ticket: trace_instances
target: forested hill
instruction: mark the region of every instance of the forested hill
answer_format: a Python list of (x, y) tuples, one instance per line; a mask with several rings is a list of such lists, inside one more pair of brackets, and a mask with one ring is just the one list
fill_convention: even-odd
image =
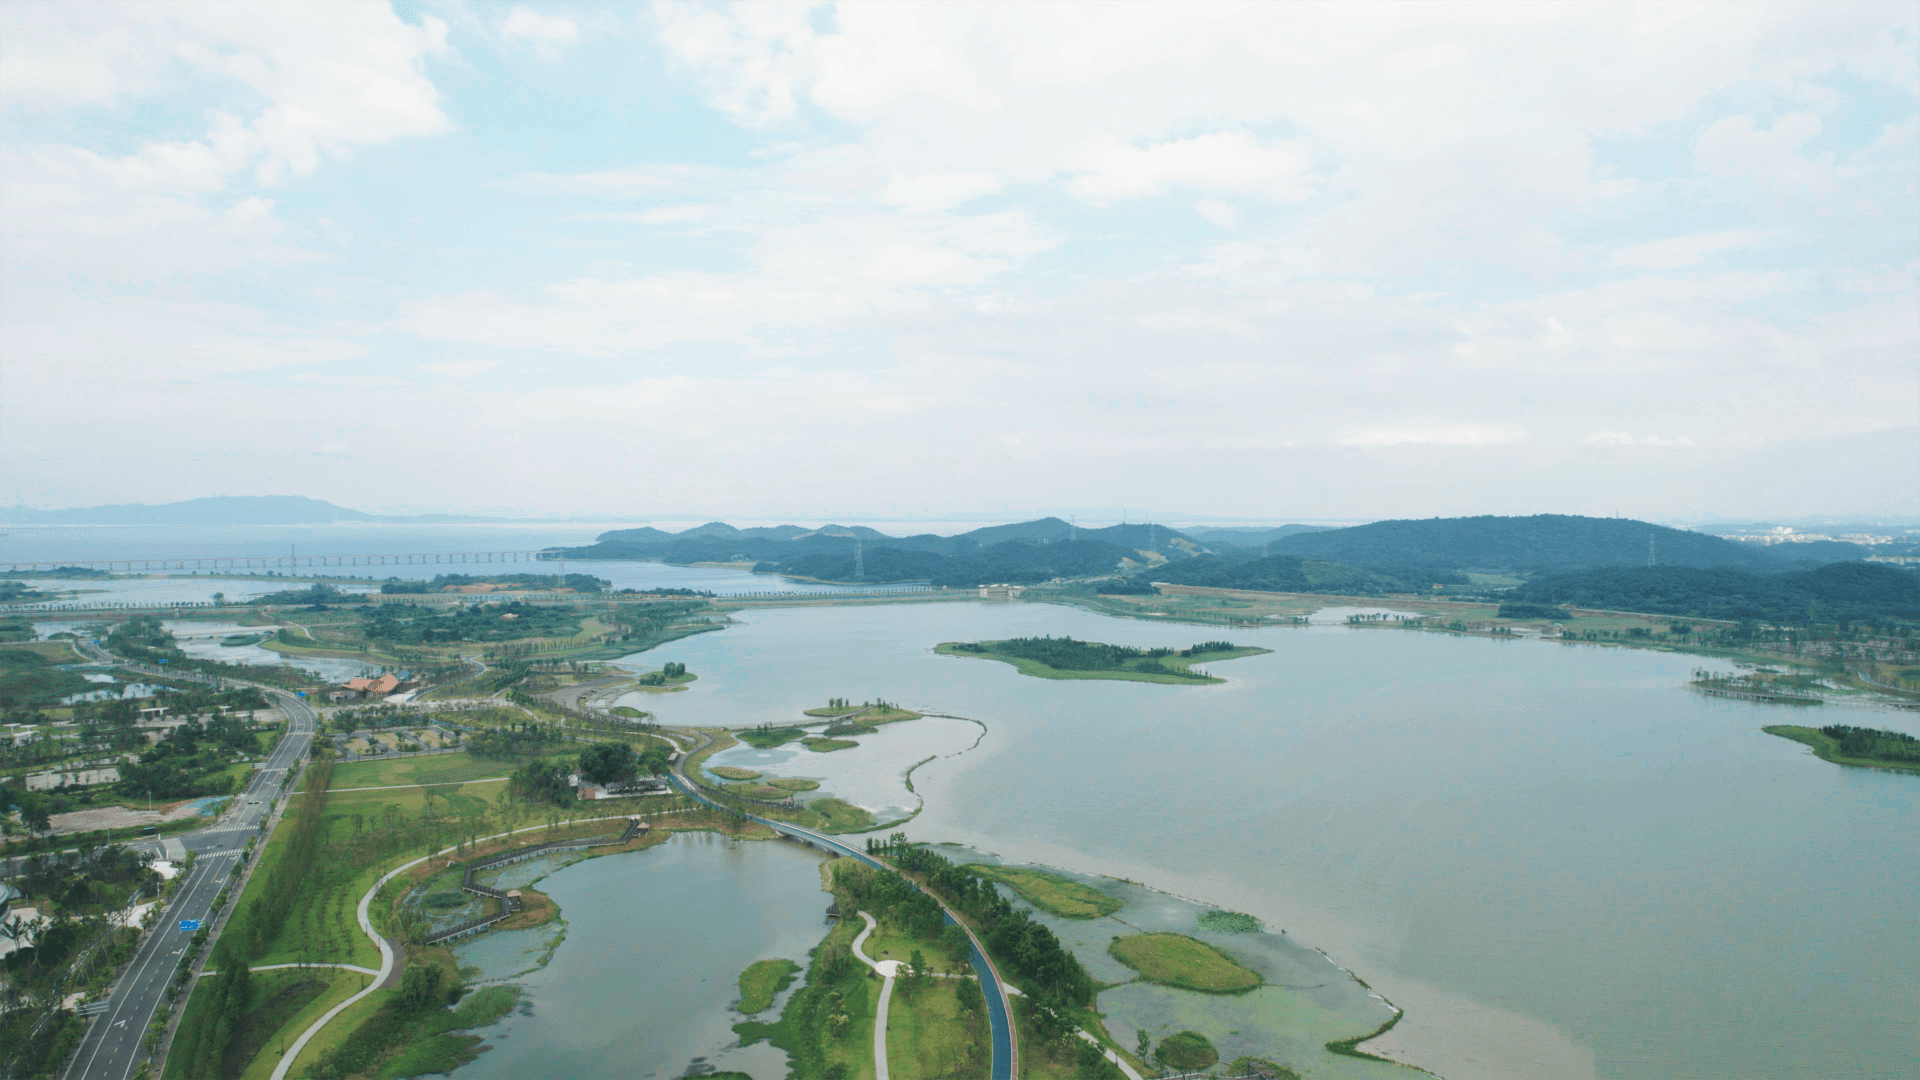
[[(1559, 515), (1537, 515), (1529, 517), (1479, 517), (1384, 521), (1348, 528), (1289, 536), (1272, 542), (1268, 551), (1365, 567), (1438, 566), (1451, 569), (1508, 570), (1524, 573), (1559, 572), (1605, 567), (1646, 567), (1652, 539), (1656, 566), (1763, 571), (1785, 570), (1832, 561), (1839, 551), (1797, 553), (1786, 549), (1803, 545), (1783, 545), (1767, 548), (1633, 520)], [(1866, 552), (1849, 545), (1845, 557), (1858, 557)]]
[[(828, 526), (813, 530), (790, 525), (742, 530), (717, 522), (673, 534), (650, 528), (608, 531), (594, 545), (560, 551), (568, 559), (630, 559), (683, 563), (753, 561), (757, 570), (834, 581), (876, 582), (929, 581), (937, 585), (963, 586), (1001, 582), (1020, 584), (1099, 575), (1145, 564), (1147, 550), (1181, 561), (1205, 549), (1181, 533), (1159, 525), (1132, 524), (1082, 529), (1054, 517), (1030, 522), (982, 528), (954, 536), (922, 535), (895, 538), (865, 527)], [(855, 549), (859, 549), (866, 574), (856, 577)]]
[(1735, 620), (1751, 619), (1786, 625), (1885, 618), (1920, 618), (1920, 574), (1882, 564), (1849, 562), (1832, 564), (1813, 570), (1771, 574), (1683, 567), (1609, 568), (1545, 577), (1517, 588), (1507, 595), (1513, 599), (1548, 604)]
[[(1171, 584), (1258, 591), (1343, 593), (1375, 595), (1380, 593), (1426, 591), (1436, 582), (1430, 577), (1416, 577), (1416, 572), (1390, 573), (1325, 562), (1305, 560), (1296, 555), (1276, 555), (1235, 562), (1214, 555), (1205, 555), (1151, 570), (1142, 576), (1142, 580)], [(1464, 576), (1448, 575), (1455, 582), (1465, 582)]]
[(1226, 546), (1238, 546), (1255, 547), (1293, 535), (1332, 531), (1334, 527), (1292, 524), (1275, 527), (1194, 527), (1183, 530), (1185, 534), (1209, 547), (1217, 549)]

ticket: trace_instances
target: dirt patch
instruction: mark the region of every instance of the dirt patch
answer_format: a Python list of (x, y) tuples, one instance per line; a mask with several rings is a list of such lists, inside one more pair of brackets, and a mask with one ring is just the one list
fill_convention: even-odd
[(99, 830), (138, 827), (192, 818), (198, 815), (198, 811), (189, 800), (151, 811), (112, 806), (52, 815), (50, 819), (51, 830), (55, 835)]

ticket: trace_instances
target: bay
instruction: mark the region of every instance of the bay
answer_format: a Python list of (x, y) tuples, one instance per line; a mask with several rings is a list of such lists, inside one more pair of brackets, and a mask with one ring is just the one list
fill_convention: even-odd
[[(1394, 1055), (1452, 1077), (1890, 1077), (1910, 1075), (1919, 1013), (1913, 896), (1920, 895), (1919, 782), (1913, 776), (1840, 769), (1758, 729), (1803, 714), (1695, 695), (1685, 685), (1699, 658), (1645, 651), (1324, 625), (1231, 631), (1232, 640), (1276, 651), (1212, 666), (1228, 683), (1204, 687), (1032, 679), (998, 663), (933, 655), (936, 642), (1047, 633), (1142, 646), (1183, 646), (1221, 635), (1217, 628), (1151, 624), (1036, 603), (750, 611), (730, 630), (674, 642), (649, 657), (679, 659), (702, 676), (691, 692), (659, 696), (652, 706), (665, 724), (780, 724), (831, 696), (887, 700), (983, 720), (991, 730), (978, 750), (926, 764), (914, 776), (927, 808), (906, 830), (916, 839), (960, 842), (1018, 860), (1125, 878), (1253, 915), (1328, 953), (1410, 1013), (1384, 1044)], [(1820, 719), (1920, 732), (1912, 714), (1828, 706)]]
[[(558, 902), (567, 935), (548, 965), (521, 979), (528, 1008), (483, 1031), (490, 1049), (452, 1074), (460, 1080), (519, 1080), (526, 1077), (680, 1077), (696, 1064), (768, 1077), (785, 1076), (785, 1054), (765, 1043), (741, 1049), (730, 1027), (744, 1018), (731, 1010), (739, 997), (737, 977), (751, 962), (784, 957), (805, 967), (809, 952), (829, 929), (824, 913), (831, 897), (821, 889), (818, 854), (790, 843), (729, 841), (709, 833), (683, 834), (643, 851), (591, 859), (550, 873), (536, 886)], [(485, 935), (455, 949), (463, 965), (512, 952), (522, 936), (544, 948), (545, 928)], [(776, 1015), (788, 995), (782, 994), (766, 1017)]]

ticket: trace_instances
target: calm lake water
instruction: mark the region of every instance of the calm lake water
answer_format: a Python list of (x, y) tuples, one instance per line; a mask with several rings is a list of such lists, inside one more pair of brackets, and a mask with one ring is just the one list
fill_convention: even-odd
[[(928, 807), (907, 829), (915, 839), (962, 842), (1012, 859), (1129, 878), (1172, 893), (1250, 913), (1333, 956), (1410, 1013), (1386, 1044), (1397, 1055), (1451, 1077), (1777, 1078), (1912, 1077), (1920, 1022), (1920, 937), (1913, 932), (1920, 885), (1920, 778), (1837, 768), (1757, 729), (1807, 714), (1698, 696), (1684, 685), (1697, 657), (1540, 642), (1506, 642), (1330, 625), (1231, 631), (1230, 638), (1276, 651), (1212, 666), (1229, 684), (1203, 687), (1029, 679), (1002, 664), (932, 655), (936, 642), (1047, 633), (1138, 645), (1183, 645), (1222, 635), (1218, 629), (1119, 620), (1046, 604), (955, 604), (746, 613), (745, 625), (672, 643), (653, 655), (687, 662), (701, 681), (649, 704), (667, 724), (779, 724), (832, 696), (884, 699), (984, 720), (992, 730), (978, 749), (921, 766), (914, 780)], [(1920, 732), (1914, 714), (1825, 707), (1820, 719)]]
[[(696, 1062), (770, 1078), (786, 1075), (786, 1054), (765, 1043), (739, 1049), (731, 1025), (745, 1019), (735, 1012), (739, 974), (756, 960), (786, 957), (802, 965), (829, 928), (823, 913), (832, 898), (820, 888), (820, 856), (789, 842), (732, 842), (711, 834), (692, 834), (640, 852), (590, 859), (550, 873), (537, 886), (557, 901), (567, 925), (565, 939), (549, 965), (520, 980), (531, 1008), (482, 1031), (492, 1049), (452, 1074), (462, 1080), (523, 1080), (528, 1077), (680, 1077)], [(456, 950), (463, 964), (513, 948), (515, 937), (541, 935), (538, 930), (486, 935)], [(762, 1018), (777, 1017), (791, 989)]]

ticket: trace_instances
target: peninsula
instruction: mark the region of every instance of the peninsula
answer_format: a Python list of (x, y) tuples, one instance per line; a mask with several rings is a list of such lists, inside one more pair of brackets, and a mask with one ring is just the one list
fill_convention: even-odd
[(1764, 732), (1805, 744), (1821, 759), (1840, 765), (1920, 773), (1920, 740), (1904, 733), (1843, 725), (1829, 725), (1819, 728), (1788, 725), (1771, 725), (1763, 727)]

